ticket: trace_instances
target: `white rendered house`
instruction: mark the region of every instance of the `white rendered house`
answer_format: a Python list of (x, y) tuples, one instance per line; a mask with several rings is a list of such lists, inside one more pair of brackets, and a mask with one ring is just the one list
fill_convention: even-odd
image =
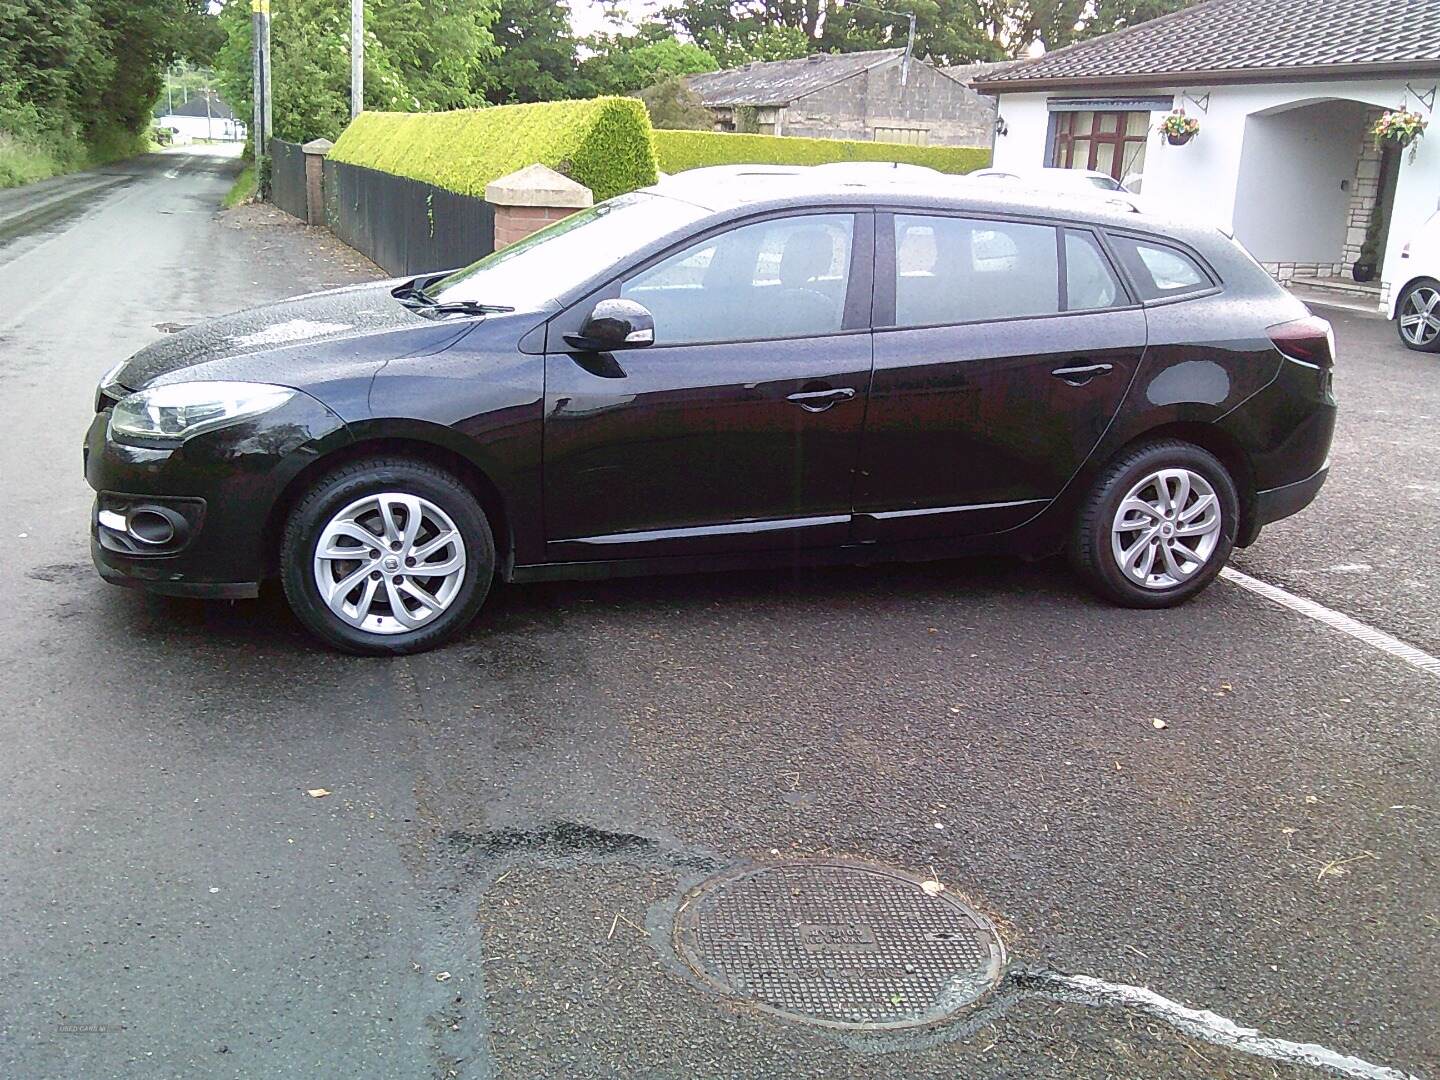
[[(1147, 206), (1209, 220), (1234, 234), (1275, 277), (1298, 286), (1345, 292), (1380, 304), (1405, 278), (1401, 247), (1440, 206), (1440, 124), (1435, 123), (1436, 87), (1440, 80), (1440, 4), (1433, 0), (1204, 0), (1179, 12), (997, 70), (975, 81), (976, 89), (1000, 98), (994, 166), (1011, 169), (1050, 166), (1099, 169), (1138, 188)], [(1402, 108), (1418, 112), (1432, 123), (1430, 132), (1410, 149), (1378, 144), (1370, 130), (1382, 112)], [(1199, 121), (1199, 134), (1183, 145), (1172, 145), (1156, 129), (1159, 120), (1176, 108)], [(1379, 270), (1372, 281), (1359, 285), (1351, 273), (1371, 232)]]

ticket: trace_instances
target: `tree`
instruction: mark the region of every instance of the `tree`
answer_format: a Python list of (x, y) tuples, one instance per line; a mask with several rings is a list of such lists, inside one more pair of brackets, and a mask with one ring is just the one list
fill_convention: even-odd
[[(999, 58), (1002, 54), (993, 33), (987, 29), (980, 5), (984, 0), (907, 0), (890, 12), (874, 9), (891, 6), (880, 0), (867, 7), (848, 7), (835, 0), (685, 0), (662, 11), (666, 23), (705, 45), (728, 66), (753, 59), (786, 59), (818, 51), (848, 52), (905, 45), (909, 24), (900, 9), (916, 13), (916, 55), (944, 64)], [(1004, 0), (990, 0), (1001, 7)]]
[(672, 36), (653, 38), (656, 29), (652, 26), (635, 35), (596, 35), (585, 42), (594, 54), (580, 64), (580, 86), (589, 94), (623, 94), (632, 93), (666, 78), (717, 70), (719, 66), (715, 58), (701, 46), (677, 40)]
[(636, 95), (646, 106), (653, 126), (658, 129), (671, 130), (712, 130), (714, 125), (711, 111), (704, 106), (699, 96), (681, 77), (672, 76), (661, 80), (641, 91)]
[(577, 42), (571, 31), (568, 6), (556, 0), (502, 0), (492, 31), (500, 55), (488, 68), (487, 99), (497, 104), (543, 101), (576, 96)]
[(178, 56), (201, 55), (208, 18), (203, 0), (0, 0), (0, 130), (45, 144), (61, 157), (74, 157), (88, 147), (129, 140), (147, 128), (151, 106), (159, 92), (163, 70)]
[[(365, 108), (393, 111), (438, 110), (485, 104), (486, 65), (497, 53), (490, 27), (497, 13), (490, 0), (366, 0)], [(274, 134), (283, 139), (302, 142), (319, 137), (335, 138), (349, 120), (349, 0), (287, 0), (285, 7), (272, 16), (271, 35)], [(226, 39), (216, 58), (217, 77), (229, 102), (244, 117), (252, 110), (250, 5), (242, 0), (228, 0), (220, 15)]]
[(1038, 37), (1049, 49), (1058, 48), (1179, 10), (1195, 0), (978, 0), (982, 27), (993, 40), (1004, 43), (1007, 54), (1018, 55)]

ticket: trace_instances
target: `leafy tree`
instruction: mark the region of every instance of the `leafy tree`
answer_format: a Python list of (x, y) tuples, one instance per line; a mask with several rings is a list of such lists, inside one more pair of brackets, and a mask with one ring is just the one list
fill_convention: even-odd
[[(496, 13), (491, 0), (366, 0), (365, 108), (390, 111), (440, 110), (484, 104), (485, 65), (497, 52), (490, 28)], [(275, 136), (293, 141), (337, 136), (349, 120), (349, 4), (344, 0), (290, 0), (271, 16), (272, 112)], [(216, 58), (217, 75), (229, 103), (244, 116), (252, 111), (251, 6), (243, 0), (229, 0), (219, 15), (226, 39)]]
[(596, 35), (585, 43), (594, 53), (580, 65), (580, 86), (588, 94), (619, 94), (632, 93), (666, 78), (717, 70), (719, 66), (714, 56), (700, 46), (667, 36), (653, 40), (654, 26), (635, 35)]
[[(31, 163), (26, 179), (141, 149), (138, 137), (147, 128), (151, 105), (160, 90), (162, 71), (178, 56), (200, 56), (205, 48), (206, 0), (0, 0), (0, 134), (9, 148), (23, 143), (23, 156)], [(0, 186), (16, 181), (0, 161)]]
[(1196, 0), (978, 0), (981, 26), (991, 39), (1004, 43), (1009, 54), (1018, 55), (1032, 42), (1038, 38), (1050, 49), (1058, 48), (1179, 10)]
[[(868, 7), (848, 7), (835, 0), (685, 0), (662, 11), (666, 23), (704, 44), (728, 66), (752, 59), (786, 59), (818, 51), (847, 52), (904, 45), (909, 27), (903, 15), (873, 9), (888, 6), (880, 1)], [(997, 58), (1002, 55), (993, 31), (987, 32), (981, 7), (984, 0), (907, 0), (903, 8), (916, 14), (916, 54), (943, 64)], [(1002, 7), (1005, 0), (989, 0)]]
[(488, 67), (487, 98), (495, 104), (535, 102), (576, 96), (577, 42), (570, 27), (568, 6), (558, 0), (501, 0), (498, 15), (492, 30), (500, 56)]
[(653, 127), (666, 130), (712, 130), (714, 125), (711, 111), (704, 106), (699, 96), (680, 76), (670, 76), (639, 92), (636, 96), (646, 105)]

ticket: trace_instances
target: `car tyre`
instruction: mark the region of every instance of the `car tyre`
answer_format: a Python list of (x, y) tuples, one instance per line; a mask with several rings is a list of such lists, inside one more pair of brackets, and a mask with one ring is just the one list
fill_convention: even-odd
[(297, 618), (316, 636), (340, 650), (361, 655), (403, 655), (431, 649), (454, 636), (473, 620), (490, 590), (496, 563), (493, 535), (486, 515), (472, 492), (450, 473), (425, 463), (400, 458), (359, 461), (337, 469), (312, 486), (289, 513), (281, 545), (280, 568), (286, 597)]
[(1148, 442), (1127, 450), (1104, 468), (1078, 513), (1068, 551), (1070, 561), (1081, 578), (1100, 596), (1125, 607), (1156, 609), (1180, 605), (1208, 587), (1231, 555), (1239, 523), (1239, 499), (1233, 479), (1215, 456), (1194, 444), (1169, 439)]
[(1440, 317), (1440, 281), (1423, 277), (1407, 285), (1401, 295), (1396, 308), (1396, 326), (1402, 343), (1411, 350), (1429, 353), (1440, 353), (1440, 327), (1424, 322), (1406, 327), (1405, 320), (1428, 311), (1432, 317)]

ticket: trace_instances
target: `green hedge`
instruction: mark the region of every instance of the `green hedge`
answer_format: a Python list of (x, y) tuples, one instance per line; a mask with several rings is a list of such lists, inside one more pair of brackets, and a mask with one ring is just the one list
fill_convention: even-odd
[(589, 100), (549, 102), (434, 113), (362, 113), (345, 129), (329, 156), (333, 160), (419, 180), (455, 192), (483, 197), (485, 186), (493, 180), (538, 161), (591, 188), (597, 201), (653, 183), (658, 165), (646, 108), (637, 99), (604, 97)]
[(896, 161), (925, 166), (947, 173), (964, 173), (988, 166), (991, 161), (991, 150), (979, 147), (925, 146), (869, 141), (836, 140), (782, 136), (677, 130), (661, 130), (654, 133), (659, 166), (666, 173), (675, 173), (698, 167), (729, 164), (772, 164), (811, 165), (840, 161)]

